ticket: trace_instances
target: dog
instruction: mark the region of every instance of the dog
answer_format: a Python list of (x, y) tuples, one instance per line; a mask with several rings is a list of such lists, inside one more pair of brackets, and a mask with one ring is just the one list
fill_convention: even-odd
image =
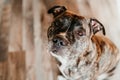
[(107, 80), (105, 79), (109, 80), (113, 75), (119, 61), (120, 57), (119, 51), (115, 44), (105, 36), (106, 33), (103, 25), (101, 22), (94, 18), (86, 18), (82, 16), (80, 16), (68, 10), (67, 9), (66, 7), (57, 5), (53, 7), (48, 10), (48, 14), (52, 14), (53, 16), (53, 20), (49, 28), (48, 29), (47, 35), (48, 37), (48, 43), (49, 51), (51, 54), (60, 64), (58, 64), (59, 71), (60, 71), (62, 75), (60, 76), (59, 74), (58, 79), (59, 80)]

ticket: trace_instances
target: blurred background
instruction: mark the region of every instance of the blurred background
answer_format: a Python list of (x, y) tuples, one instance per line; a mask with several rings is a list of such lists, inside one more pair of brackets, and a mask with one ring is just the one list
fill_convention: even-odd
[[(120, 0), (0, 0), (0, 80), (57, 80), (56, 77), (58, 73), (58, 70), (55, 63), (56, 63), (53, 57), (49, 54), (47, 44), (47, 28), (49, 27), (52, 20), (52, 15), (48, 15), (46, 11), (55, 5), (61, 5), (65, 6), (70, 10), (79, 15), (84, 16), (87, 18), (96, 18), (105, 26), (106, 32), (106, 36), (112, 40), (118, 47), (120, 50), (120, 41), (119, 43), (120, 35)], [(112, 80), (120, 80), (120, 65), (118, 65), (118, 69), (116, 70), (116, 74), (113, 78)]]

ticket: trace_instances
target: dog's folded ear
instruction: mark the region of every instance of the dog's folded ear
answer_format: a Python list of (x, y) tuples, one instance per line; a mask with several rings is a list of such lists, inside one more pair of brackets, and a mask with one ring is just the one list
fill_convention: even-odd
[(90, 21), (89, 26), (90, 24), (91, 32), (93, 32), (93, 34), (95, 34), (100, 31), (102, 31), (102, 32), (105, 36), (106, 32), (105, 34), (105, 29), (102, 23), (101, 23), (96, 19), (92, 19), (91, 17)]
[(48, 11), (49, 14), (53, 14), (54, 17), (56, 17), (67, 10), (64, 6), (54, 6), (48, 10)]

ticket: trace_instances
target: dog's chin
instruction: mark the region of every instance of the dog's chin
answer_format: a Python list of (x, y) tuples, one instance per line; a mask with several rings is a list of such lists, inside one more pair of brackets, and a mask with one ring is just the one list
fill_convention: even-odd
[(63, 53), (59, 52), (60, 51), (54, 50), (55, 51), (50, 50), (50, 54), (61, 63), (61, 64), (65, 62), (64, 58)]
[(62, 63), (63, 63), (63, 59), (64, 60), (69, 57), (69, 56), (71, 53), (69, 49), (65, 47), (64, 48), (58, 49), (51, 48), (49, 51), (52, 56)]

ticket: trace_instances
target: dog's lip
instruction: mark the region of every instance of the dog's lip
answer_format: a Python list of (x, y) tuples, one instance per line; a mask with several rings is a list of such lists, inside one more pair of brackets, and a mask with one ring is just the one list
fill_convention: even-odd
[(57, 53), (57, 50), (52, 50), (53, 53)]
[(56, 49), (53, 48), (49, 51), (53, 53), (54, 53), (54, 54), (58, 52)]

